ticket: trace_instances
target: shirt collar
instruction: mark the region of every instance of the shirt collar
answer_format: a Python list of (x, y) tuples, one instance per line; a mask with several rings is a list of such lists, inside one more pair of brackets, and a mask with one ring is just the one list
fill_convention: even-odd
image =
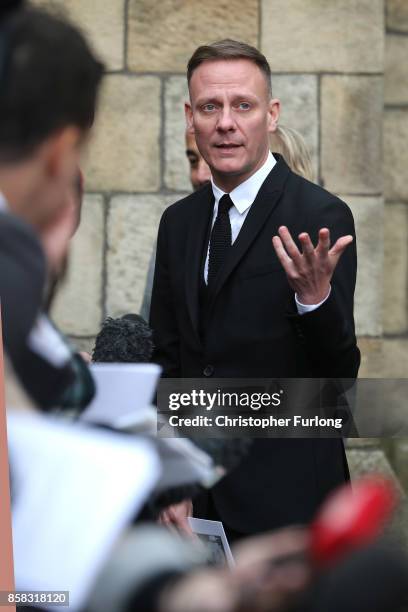
[[(245, 181), (232, 190), (229, 194), (237, 210), (241, 214), (247, 210), (254, 201), (264, 181), (273, 168), (276, 163), (276, 161), (271, 152), (269, 152), (266, 160), (262, 167), (259, 169)], [(211, 181), (215, 201), (215, 205), (218, 206), (219, 201), (225, 192), (215, 185), (215, 184), (212, 178)]]

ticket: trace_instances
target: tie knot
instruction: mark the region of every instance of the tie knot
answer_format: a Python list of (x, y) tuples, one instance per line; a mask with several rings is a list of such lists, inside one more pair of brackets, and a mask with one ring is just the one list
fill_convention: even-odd
[(224, 194), (221, 198), (219, 202), (218, 208), (218, 212), (222, 214), (224, 213), (228, 213), (231, 207), (234, 205), (232, 200), (229, 195), (230, 194)]

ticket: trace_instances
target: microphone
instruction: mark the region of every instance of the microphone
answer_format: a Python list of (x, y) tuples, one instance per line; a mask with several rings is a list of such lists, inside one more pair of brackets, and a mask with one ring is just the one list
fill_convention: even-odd
[(351, 485), (344, 485), (332, 494), (325, 503), (310, 526), (311, 540), (311, 558), (317, 566), (326, 566), (335, 562), (350, 552), (375, 541), (382, 532), (397, 504), (399, 496), (395, 487), (390, 481), (381, 476), (370, 476), (358, 480)]
[(122, 362), (129, 363), (146, 363), (150, 362), (154, 348), (152, 337), (152, 330), (141, 316), (136, 314), (126, 314), (118, 318), (107, 317), (103, 324), (101, 329), (96, 338), (91, 360), (95, 362), (118, 363)]

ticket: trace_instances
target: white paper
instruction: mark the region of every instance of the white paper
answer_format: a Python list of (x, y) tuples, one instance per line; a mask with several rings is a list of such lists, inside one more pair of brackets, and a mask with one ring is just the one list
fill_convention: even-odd
[[(138, 512), (153, 488), (160, 474), (160, 463), (153, 445), (147, 441), (78, 424), (66, 424), (49, 417), (27, 413), (10, 412), (7, 419), (12, 488), (12, 511), (14, 558), (16, 590), (68, 590), (70, 594), (70, 610), (76, 611), (82, 608), (98, 574), (120, 534)], [(62, 609), (49, 605), (47, 609), (58, 610)]]
[(191, 528), (194, 533), (199, 536), (202, 541), (209, 550), (212, 563), (217, 565), (220, 564), (227, 564), (231, 569), (235, 567), (235, 563), (224, 529), (222, 522), (189, 517), (188, 520)]
[(109, 425), (115, 427), (124, 419), (132, 418), (133, 425), (145, 421), (150, 415), (149, 411), (161, 370), (160, 366), (148, 363), (144, 364), (122, 363), (98, 363), (89, 365), (96, 384), (96, 396), (80, 417), (84, 421)]

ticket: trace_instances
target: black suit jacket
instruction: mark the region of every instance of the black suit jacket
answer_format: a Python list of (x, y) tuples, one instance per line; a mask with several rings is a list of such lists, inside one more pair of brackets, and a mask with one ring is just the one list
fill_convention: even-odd
[[(247, 378), (333, 377), (352, 378), (357, 375), (360, 359), (355, 336), (353, 313), (353, 300), (356, 277), (356, 246), (354, 241), (341, 257), (333, 277), (330, 298), (316, 310), (301, 316), (297, 314), (293, 293), (271, 243), (272, 236), (277, 234), (279, 226), (286, 225), (295, 239), (302, 232), (307, 231), (316, 245), (318, 230), (324, 226), (330, 229), (332, 244), (340, 235), (355, 234), (352, 215), (346, 204), (321, 188), (293, 173), (279, 155), (278, 161), (264, 182), (213, 286), (209, 291), (206, 311), (200, 313), (199, 295), (200, 277), (214, 201), (210, 185), (169, 207), (164, 213), (159, 228), (156, 265), (151, 308), (151, 324), (155, 334), (156, 360), (163, 366), (166, 377), (198, 377), (203, 376)], [(309, 520), (327, 493), (349, 477), (342, 441), (334, 439), (257, 439), (246, 459), (213, 489), (214, 502), (221, 517), (228, 526), (244, 533), (257, 532), (289, 523)], [(199, 333), (204, 316), (204, 333)]]
[(82, 408), (90, 402), (94, 393), (94, 383), (86, 365), (80, 357), (75, 355), (61, 366), (56, 366), (32, 348), (29, 341), (29, 337), (40, 315), (45, 316), (42, 309), (47, 280), (47, 266), (44, 253), (38, 238), (31, 227), (22, 220), (10, 213), (0, 212), (0, 300), (1, 304), (4, 345), (17, 376), (29, 395), (41, 409), (48, 409), (57, 406), (65, 406), (71, 408)]

